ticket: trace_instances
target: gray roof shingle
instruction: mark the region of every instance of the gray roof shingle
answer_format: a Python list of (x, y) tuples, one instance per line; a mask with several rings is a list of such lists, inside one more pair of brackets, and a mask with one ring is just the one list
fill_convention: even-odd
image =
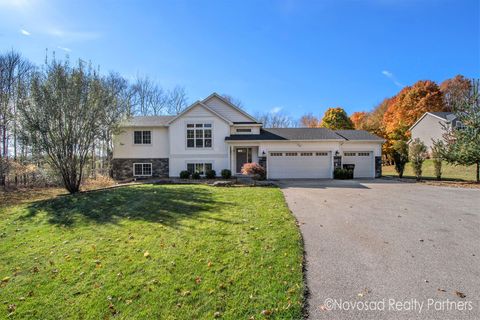
[(121, 126), (126, 127), (149, 127), (162, 126), (166, 126), (170, 120), (171, 120), (176, 116), (135, 116), (122, 123)]
[(225, 139), (230, 141), (241, 140), (358, 140), (379, 141), (383, 141), (383, 139), (366, 131), (360, 130), (341, 130), (335, 131), (325, 128), (264, 128), (266, 129), (261, 129), (260, 134), (233, 134)]
[(347, 140), (352, 141), (350, 140), (356, 141), (354, 140), (371, 141), (383, 141), (383, 139), (367, 131), (363, 130), (336, 130), (335, 133), (336, 133)]

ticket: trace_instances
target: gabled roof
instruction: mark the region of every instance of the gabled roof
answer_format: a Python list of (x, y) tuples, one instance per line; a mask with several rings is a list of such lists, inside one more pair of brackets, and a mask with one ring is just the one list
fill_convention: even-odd
[(180, 113), (172, 118), (168, 123), (169, 124), (170, 124), (179, 118), (183, 115), (187, 113), (195, 107), (197, 106), (201, 106), (208, 110), (208, 111), (212, 113), (226, 122), (231, 125), (234, 123), (230, 121), (230, 120), (221, 115), (217, 112), (201, 101), (196, 101), (191, 105)]
[(449, 121), (453, 119), (455, 119), (455, 115), (451, 112), (426, 112), (407, 130), (410, 131), (424, 118), (428, 115), (434, 116), (440, 120), (445, 121)]
[(218, 93), (214, 92), (206, 98), (201, 101), (204, 103), (213, 98), (214, 97), (218, 98), (220, 100), (226, 104), (242, 114), (246, 117), (252, 120), (252, 122), (257, 123), (259, 122), (253, 117), (240, 108), (236, 106), (226, 99), (220, 95)]
[(122, 128), (123, 127), (158, 127), (167, 126), (169, 121), (175, 117), (173, 116), (135, 116), (121, 123)]
[(377, 136), (367, 131), (363, 130), (335, 130), (335, 133), (350, 141), (384, 141), (384, 139)]
[(333, 131), (326, 128), (265, 128), (260, 130), (260, 134), (233, 134), (226, 138), (226, 140), (236, 141), (243, 140), (289, 140), (293, 141), (312, 140), (338, 140), (342, 141), (346, 139), (338, 135)]

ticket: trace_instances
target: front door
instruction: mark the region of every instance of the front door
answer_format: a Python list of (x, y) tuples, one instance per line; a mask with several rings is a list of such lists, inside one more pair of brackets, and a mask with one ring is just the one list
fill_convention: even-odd
[(241, 173), (241, 169), (244, 164), (252, 161), (251, 158), (251, 148), (237, 148), (236, 151), (236, 173)]

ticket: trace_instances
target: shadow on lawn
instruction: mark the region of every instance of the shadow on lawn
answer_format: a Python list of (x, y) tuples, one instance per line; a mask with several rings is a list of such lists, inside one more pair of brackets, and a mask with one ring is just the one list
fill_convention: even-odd
[[(72, 195), (61, 196), (53, 199), (38, 201), (31, 204), (26, 208), (28, 212), (22, 219), (27, 219), (35, 216), (40, 213), (47, 213), (49, 223), (68, 226), (74, 226), (77, 217), (83, 218), (89, 221), (100, 223), (115, 223), (121, 219), (141, 220), (160, 223), (168, 226), (175, 227), (181, 219), (205, 219), (205, 217), (200, 218), (197, 214), (219, 210), (230, 204), (213, 199), (213, 193), (206, 188), (191, 187), (173, 188), (168, 188), (160, 186), (150, 187), (140, 186), (142, 187), (122, 187), (108, 190)], [(223, 222), (229, 222), (220, 218), (207, 217)]]

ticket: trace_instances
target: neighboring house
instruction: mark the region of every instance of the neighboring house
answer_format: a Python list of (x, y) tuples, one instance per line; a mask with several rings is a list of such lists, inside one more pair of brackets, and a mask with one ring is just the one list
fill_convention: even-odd
[(427, 112), (419, 118), (409, 129), (411, 133), (411, 137), (410, 142), (417, 138), (421, 140), (427, 147), (430, 152), (434, 140), (444, 140), (444, 135), (446, 132), (446, 130), (458, 129), (464, 127), (462, 123), (456, 119), (456, 117), (453, 113), (449, 112)]
[(266, 168), (267, 178), (273, 179), (286, 178), (333, 178), (333, 167), (340, 167), (344, 164), (355, 164), (354, 177), (372, 178), (381, 176), (381, 146), (384, 140), (365, 131), (347, 130), (334, 131), (324, 128), (263, 128), (260, 122), (215, 93), (201, 101), (197, 101), (177, 116), (157, 116), (135, 117), (122, 125), (122, 132), (114, 137), (113, 166), (115, 179), (123, 179), (135, 177), (160, 177), (164, 176), (177, 177), (182, 170), (204, 174), (207, 170), (214, 169), (219, 176), (222, 169), (230, 169), (234, 175), (240, 173), (243, 164), (249, 162), (257, 162)]

